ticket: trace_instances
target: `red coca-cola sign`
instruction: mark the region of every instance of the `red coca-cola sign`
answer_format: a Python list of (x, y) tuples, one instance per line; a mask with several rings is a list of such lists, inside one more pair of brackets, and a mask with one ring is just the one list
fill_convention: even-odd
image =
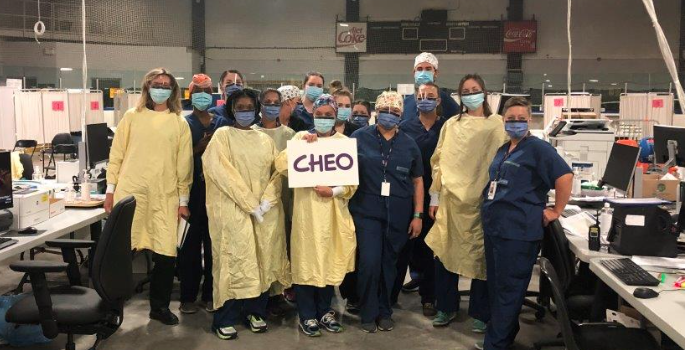
[(508, 21), (504, 23), (503, 46), (503, 53), (532, 53), (536, 52), (537, 28), (537, 21)]

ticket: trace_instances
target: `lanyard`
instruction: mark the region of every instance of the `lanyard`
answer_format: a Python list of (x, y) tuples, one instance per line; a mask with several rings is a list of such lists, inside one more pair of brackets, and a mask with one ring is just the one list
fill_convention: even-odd
[(381, 160), (382, 158), (381, 164), (383, 168), (383, 181), (386, 182), (387, 180), (386, 173), (387, 169), (391, 156), (395, 141), (397, 136), (397, 131), (390, 141), (390, 146), (389, 151), (386, 156), (384, 152), (380, 131), (376, 130), (376, 134), (378, 141), (380, 150)]

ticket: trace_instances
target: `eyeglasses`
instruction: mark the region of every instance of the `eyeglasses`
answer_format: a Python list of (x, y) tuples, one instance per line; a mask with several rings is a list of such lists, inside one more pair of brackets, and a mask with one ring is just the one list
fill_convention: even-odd
[(437, 98), (433, 97), (423, 97), (419, 96), (418, 98), (417, 96), (417, 100), (429, 100), (434, 101), (432, 100), (437, 100)]
[(150, 86), (150, 88), (161, 89), (168, 90), (172, 90), (171, 86), (167, 85), (154, 84)]

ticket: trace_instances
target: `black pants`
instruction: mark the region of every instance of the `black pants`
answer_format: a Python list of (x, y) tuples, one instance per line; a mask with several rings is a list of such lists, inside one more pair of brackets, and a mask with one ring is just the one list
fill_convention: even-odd
[(331, 307), (332, 298), (334, 294), (334, 286), (319, 287), (303, 285), (293, 285), (293, 287), (297, 296), (297, 307), (300, 320), (302, 322), (312, 319), (319, 320), (326, 314), (332, 310)]
[(153, 252), (152, 257), (154, 264), (150, 278), (150, 306), (152, 310), (168, 309), (169, 307), (175, 274), (175, 267), (176, 259), (177, 258), (158, 254)]
[(397, 301), (407, 273), (408, 266), (412, 266), (412, 272), (416, 272), (422, 275), (419, 286), (419, 292), (422, 304), (435, 302), (435, 274), (434, 255), (432, 251), (425, 242), (425, 238), (435, 222), (429, 218), (424, 218), (421, 235), (415, 239), (409, 240), (400, 254), (398, 258), (397, 267), (397, 277), (391, 295), (391, 306), (398, 302)]
[(212, 256), (211, 239), (209, 233), (207, 221), (205, 215), (205, 220), (198, 220), (190, 224), (185, 240), (179, 254), (178, 261), (178, 265), (180, 282), (180, 300), (182, 303), (191, 302), (195, 302), (200, 289), (200, 284), (203, 278), (201, 300), (209, 303), (213, 298)]
[(255, 315), (264, 318), (266, 313), (266, 308), (269, 293), (266, 292), (257, 297), (246, 299), (232, 299), (225, 301), (224, 305), (215, 312), (213, 318), (213, 329), (215, 329), (232, 326), (239, 324), (241, 319), (245, 319), (249, 315)]

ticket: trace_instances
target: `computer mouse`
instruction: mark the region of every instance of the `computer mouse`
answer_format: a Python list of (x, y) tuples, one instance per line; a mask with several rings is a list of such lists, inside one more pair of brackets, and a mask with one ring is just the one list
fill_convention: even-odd
[(25, 229), (17, 232), (20, 234), (23, 234), (28, 235), (35, 234), (39, 231), (33, 227), (29, 227)]
[(645, 299), (649, 299), (654, 298), (659, 296), (658, 292), (650, 288), (649, 288), (639, 287), (641, 288), (636, 288), (633, 293), (633, 294), (636, 298)]

